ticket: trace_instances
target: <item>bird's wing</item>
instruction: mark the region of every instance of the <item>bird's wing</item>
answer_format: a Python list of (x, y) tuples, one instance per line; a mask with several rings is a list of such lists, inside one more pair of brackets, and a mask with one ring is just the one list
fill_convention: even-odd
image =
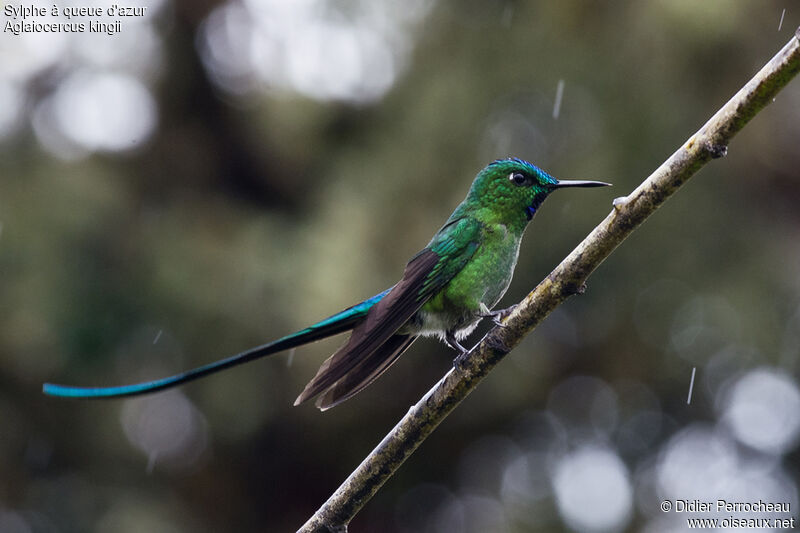
[(367, 315), (368, 311), (392, 289), (387, 290), (299, 331), (276, 340), (270, 343), (259, 346), (230, 357), (172, 376), (152, 381), (128, 385), (109, 387), (77, 387), (45, 383), (42, 391), (48, 395), (60, 397), (96, 399), (133, 396), (170, 388), (243, 363), (350, 330)]
[(417, 337), (413, 335), (407, 335), (395, 334), (356, 367), (345, 375), (322, 393), (316, 400), (315, 405), (322, 411), (332, 408), (350, 398), (362, 390), (374, 381), (394, 363), (397, 359), (414, 341)]
[[(400, 354), (411, 342), (400, 342), (395, 334), (427, 301), (447, 284), (466, 264), (480, 244), (481, 223), (470, 216), (450, 221), (437, 234), (428, 246), (409, 261), (402, 278), (381, 301), (370, 308), (363, 322), (356, 326), (347, 343), (323, 363), (316, 375), (297, 398), (295, 405), (302, 403), (322, 392), (332, 388), (331, 394), (326, 394), (318, 405), (323, 409), (329, 400), (338, 403), (362, 389), (379, 376)], [(380, 349), (391, 340), (391, 348)]]

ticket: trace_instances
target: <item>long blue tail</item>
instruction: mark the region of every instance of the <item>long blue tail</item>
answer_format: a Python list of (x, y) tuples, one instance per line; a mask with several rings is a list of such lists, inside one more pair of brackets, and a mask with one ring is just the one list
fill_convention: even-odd
[(253, 348), (227, 358), (169, 377), (136, 384), (108, 387), (77, 387), (46, 383), (42, 386), (44, 394), (57, 397), (89, 399), (126, 397), (154, 392), (182, 384), (253, 360), (350, 330), (366, 315), (368, 310), (392, 289), (388, 289), (381, 293), (297, 332), (288, 335), (270, 343)]

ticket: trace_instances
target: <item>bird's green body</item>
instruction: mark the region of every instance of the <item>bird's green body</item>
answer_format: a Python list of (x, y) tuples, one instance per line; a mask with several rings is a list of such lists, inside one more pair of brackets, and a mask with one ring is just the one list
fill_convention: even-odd
[(498, 315), (490, 312), (506, 292), (516, 265), (523, 233), (539, 206), (554, 189), (566, 187), (594, 187), (608, 184), (589, 181), (559, 181), (532, 164), (518, 159), (505, 159), (492, 162), (477, 175), (467, 196), (425, 248), (409, 261), (401, 280), (390, 289), (302, 330), (272, 342), (179, 375), (145, 383), (116, 387), (84, 388), (45, 384), (43, 392), (55, 396), (85, 398), (103, 398), (136, 395), (171, 387), (235, 365), (352, 329), (352, 333), (346, 344), (324, 362), (317, 374), (297, 399), (296, 405), (318, 395), (317, 407), (327, 409), (351, 397), (372, 382), (396, 360), (418, 336), (438, 336), (462, 355), (465, 351), (458, 341), (471, 333), (483, 317)]
[[(455, 263), (454, 267), (461, 267), (448, 283), (425, 303), (418, 313), (422, 333), (439, 334), (446, 331), (453, 331), (456, 338), (460, 340), (470, 334), (483, 314), (482, 307), (492, 309), (501, 299), (510, 284), (519, 253), (522, 232), (501, 223), (483, 221), (467, 214), (458, 224), (460, 228), (437, 234), (437, 238), (444, 238), (469, 243), (480, 243), (463, 266)], [(430, 249), (439, 254), (443, 263), (451, 262), (458, 252), (441, 252), (433, 241)]]

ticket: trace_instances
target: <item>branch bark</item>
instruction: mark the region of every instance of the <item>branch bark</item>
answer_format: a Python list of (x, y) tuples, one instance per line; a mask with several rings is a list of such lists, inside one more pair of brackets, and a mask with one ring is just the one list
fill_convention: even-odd
[(800, 71), (800, 27), (793, 38), (699, 130), (629, 195), (615, 200), (612, 211), (542, 282), (520, 302), (504, 322), (505, 327), (495, 327), (472, 349), (463, 369), (452, 369), (409, 411), (298, 532), (345, 532), (348, 524), (363, 506), (439, 424), (478, 384), (500, 360), (516, 346), (552, 311), (569, 297), (582, 291), (587, 278), (633, 230), (639, 226), (702, 167), (711, 160), (725, 155), (729, 141)]

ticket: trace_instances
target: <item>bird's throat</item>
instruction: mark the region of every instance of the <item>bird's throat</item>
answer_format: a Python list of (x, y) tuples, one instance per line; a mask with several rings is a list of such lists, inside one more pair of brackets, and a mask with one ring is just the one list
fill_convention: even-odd
[(525, 212), (528, 222), (532, 219), (534, 215), (547, 196), (547, 193), (535, 195), (531, 204), (525, 208)]

